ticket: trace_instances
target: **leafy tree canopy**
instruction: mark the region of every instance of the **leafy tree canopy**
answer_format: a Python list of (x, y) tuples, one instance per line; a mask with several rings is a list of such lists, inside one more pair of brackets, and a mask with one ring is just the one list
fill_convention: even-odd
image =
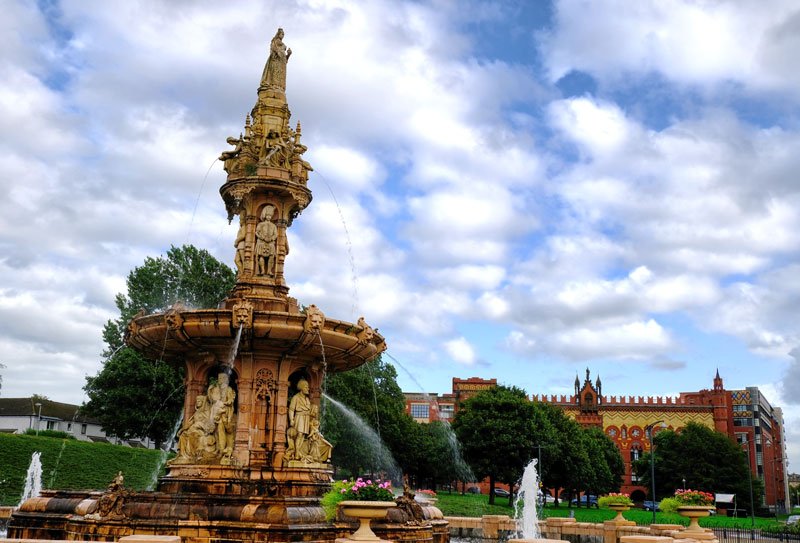
[(410, 463), (410, 446), (420, 438), (414, 422), (405, 412), (405, 400), (397, 381), (397, 372), (393, 366), (384, 362), (380, 356), (356, 369), (327, 376), (325, 389), (328, 396), (344, 405), (352, 413), (358, 416), (368, 428), (359, 428), (359, 422), (331, 402), (326, 402), (323, 425), (325, 436), (334, 446), (332, 461), (336, 469), (342, 469), (349, 475), (354, 475), (394, 470), (393, 462), (404, 468)]
[[(555, 406), (540, 402), (534, 402), (534, 424), (540, 437), (536, 444), (542, 446), (542, 465), (539, 470), (541, 483), (547, 488), (554, 488), (573, 489), (584, 488), (591, 475), (590, 458), (585, 446), (580, 425)], [(564, 495), (558, 498), (563, 499)]]
[(207, 251), (188, 245), (177, 248), (172, 246), (165, 257), (147, 258), (144, 264), (130, 272), (127, 279), (127, 293), (117, 295), (115, 301), (121, 315), (104, 326), (103, 337), (108, 349), (103, 353), (107, 358), (101, 371), (95, 377), (87, 377), (85, 387), (89, 400), (83, 407), (84, 413), (98, 419), (106, 432), (122, 438), (149, 438), (160, 445), (166, 440), (182, 410), (183, 400), (183, 370), (159, 361), (150, 360), (124, 346), (123, 337), (128, 322), (138, 311), (152, 312), (165, 309), (178, 301), (193, 307), (216, 307), (234, 285), (235, 277), (232, 270), (212, 257)]
[(595, 495), (607, 494), (611, 492), (618, 492), (622, 482), (622, 477), (625, 471), (624, 461), (618, 449), (612, 440), (599, 428), (584, 428), (582, 434), (587, 453), (591, 460), (589, 477), (582, 488)]
[(200, 308), (214, 308), (224, 299), (235, 283), (235, 273), (226, 265), (218, 261), (205, 250), (198, 249), (190, 245), (178, 247), (171, 246), (166, 255), (157, 258), (147, 257), (143, 265), (132, 270), (127, 277), (127, 294), (118, 293), (114, 301), (121, 314), (117, 319), (108, 321), (102, 335), (110, 350), (103, 354), (108, 357), (115, 350), (123, 346), (123, 336), (128, 323), (136, 313), (142, 310), (147, 314), (168, 309), (173, 303), (180, 302), (189, 307)]
[(513, 486), (534, 454), (533, 449), (536, 439), (534, 432), (534, 404), (528, 400), (524, 391), (515, 387), (498, 386), (485, 390), (466, 400), (457, 413), (453, 424), (453, 428), (461, 443), (465, 458), (478, 478), (490, 477), (490, 503), (494, 502), (493, 488), (496, 480)]
[[(666, 430), (657, 433), (654, 437), (654, 462), (656, 489), (656, 496), (662, 497), (674, 494), (675, 490), (683, 487), (683, 479), (687, 480), (685, 487), (715, 493), (735, 493), (738, 506), (750, 508), (749, 482), (752, 481), (756, 503), (759, 503), (763, 485), (759, 479), (751, 477), (747, 462), (746, 450), (732, 440), (726, 435), (698, 423), (690, 422), (680, 433)], [(651, 488), (650, 467), (650, 455), (648, 452), (632, 466), (647, 488)]]

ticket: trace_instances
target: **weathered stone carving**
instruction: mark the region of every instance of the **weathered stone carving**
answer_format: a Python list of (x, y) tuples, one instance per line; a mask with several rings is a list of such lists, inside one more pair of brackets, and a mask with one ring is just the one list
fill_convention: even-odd
[(304, 322), (304, 330), (308, 333), (316, 333), (324, 327), (325, 317), (322, 311), (315, 305), (311, 304), (306, 309), (306, 318)]
[(271, 220), (276, 208), (272, 204), (268, 204), (262, 209), (261, 216), (261, 220), (256, 228), (256, 247), (255, 245), (257, 275), (275, 276), (276, 269), (278, 229)]
[(260, 400), (268, 400), (277, 387), (277, 383), (274, 378), (273, 373), (269, 370), (265, 368), (258, 369), (256, 376), (255, 386), (256, 394), (256, 398)]
[(278, 29), (270, 44), (270, 53), (261, 77), (261, 86), (264, 87), (285, 91), (286, 85), (286, 68), (288, 60), (292, 53), (283, 42), (284, 32), (282, 28)]
[(289, 428), (287, 432), (288, 442), (287, 450), (285, 456), (285, 460), (297, 460), (301, 459), (306, 439), (310, 432), (311, 428), (312, 406), (309, 396), (309, 383), (304, 379), (300, 379), (297, 385), (298, 391), (291, 399), (288, 412)]
[(92, 514), (86, 515), (86, 517), (95, 520), (99, 520), (105, 518), (121, 519), (126, 517), (123, 507), (126, 499), (130, 493), (124, 487), (124, 477), (122, 472), (120, 471), (108, 486), (106, 492), (98, 499), (96, 509)]
[(214, 424), (211, 418), (210, 406), (205, 395), (197, 395), (195, 411), (189, 419), (184, 427), (178, 434), (178, 455), (169, 464), (175, 464), (216, 463), (217, 459), (216, 448), (216, 438), (214, 434)]
[(229, 377), (227, 373), (220, 371), (217, 381), (208, 387), (208, 400), (211, 404), (211, 417), (215, 426), (217, 443), (217, 451), (221, 457), (220, 464), (230, 464), (233, 448), (235, 427), (234, 402), (236, 393), (229, 385)]
[(330, 461), (333, 445), (325, 439), (320, 431), (320, 423), (317, 406), (312, 407), (312, 414), (310, 430), (307, 440), (308, 446), (308, 450), (307, 454), (302, 455), (304, 461), (312, 463), (325, 463)]
[(246, 329), (252, 328), (254, 307), (251, 301), (243, 300), (238, 300), (233, 306), (234, 322)]
[(240, 225), (234, 242), (234, 246), (236, 250), (234, 260), (239, 276), (244, 272), (245, 253), (246, 243), (246, 222), (243, 212), (240, 216)]
[(229, 137), (226, 140), (228, 144), (234, 146), (234, 150), (223, 151), (218, 159), (224, 162), (223, 169), (228, 173), (235, 173), (236, 167), (239, 162), (237, 159), (241, 153), (243, 148), (243, 136), (240, 134), (239, 138)]
[(195, 411), (178, 434), (178, 455), (170, 461), (170, 465), (193, 464), (230, 464), (234, 438), (235, 418), (233, 407), (236, 393), (229, 385), (229, 376), (223, 372), (218, 375), (217, 381), (208, 386), (207, 395), (198, 395), (196, 399)]
[[(288, 107), (281, 119), (275, 119), (274, 111), (275, 106), (285, 102), (286, 74), (288, 59), (292, 52), (283, 43), (284, 30), (278, 29), (270, 45), (270, 54), (264, 69), (259, 90), (259, 101), (245, 120), (244, 135), (240, 134), (239, 138), (231, 137), (226, 139), (233, 149), (222, 152), (218, 160), (224, 161), (224, 170), (232, 177), (248, 177), (258, 175), (259, 165), (283, 169), (290, 173), (294, 181), (305, 184), (312, 169), (309, 163), (301, 158), (308, 148), (300, 143), (301, 131), (299, 122), (295, 131), (289, 127)], [(238, 210), (229, 205), (229, 222)], [(306, 201), (300, 205), (304, 207), (309, 203)]]
[(166, 323), (169, 330), (176, 330), (180, 329), (183, 323), (183, 319), (179, 311), (184, 308), (180, 307), (173, 307), (166, 313), (165, 318)]
[(361, 345), (365, 345), (373, 341), (374, 337), (374, 329), (367, 324), (363, 316), (357, 320), (357, 325), (361, 327), (361, 331), (357, 332), (358, 342)]
[(309, 396), (309, 384), (304, 378), (298, 382), (298, 392), (293, 396), (289, 406), (289, 428), (287, 432), (288, 444), (284, 458), (284, 462), (298, 461), (307, 464), (329, 463), (332, 451), (332, 445), (323, 436), (320, 431), (319, 408), (311, 403)]

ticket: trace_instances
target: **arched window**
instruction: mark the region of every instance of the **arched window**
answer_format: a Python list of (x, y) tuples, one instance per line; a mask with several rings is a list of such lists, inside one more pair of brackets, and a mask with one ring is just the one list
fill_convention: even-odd
[(641, 458), (642, 451), (642, 447), (640, 443), (634, 443), (631, 447), (630, 451), (631, 473), (631, 483), (635, 484), (639, 482), (639, 478), (636, 474), (633, 469), (633, 463), (637, 461)]

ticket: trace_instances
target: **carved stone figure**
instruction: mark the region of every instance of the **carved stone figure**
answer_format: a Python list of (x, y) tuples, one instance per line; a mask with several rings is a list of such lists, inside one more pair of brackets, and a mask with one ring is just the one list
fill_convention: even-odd
[(244, 213), (240, 214), (240, 225), (234, 243), (236, 250), (234, 262), (240, 276), (244, 270), (245, 251), (246, 223)]
[(282, 28), (278, 28), (277, 32), (271, 41), (269, 58), (262, 74), (261, 85), (268, 88), (276, 88), (285, 91), (286, 85), (286, 68), (288, 60), (292, 53), (283, 42), (284, 32)]
[(263, 209), (261, 213), (261, 220), (256, 228), (256, 243), (255, 250), (256, 254), (257, 274), (261, 275), (274, 276), (276, 272), (277, 244), (278, 231), (275, 225), (271, 220), (275, 210), (274, 205), (268, 204)]
[(125, 501), (130, 493), (124, 487), (124, 477), (121, 470), (108, 486), (106, 492), (98, 498), (96, 510), (91, 514), (85, 516), (90, 519), (97, 520), (105, 518), (121, 519), (126, 517), (124, 510)]
[(285, 458), (288, 460), (298, 460), (302, 459), (305, 451), (306, 444), (305, 442), (311, 431), (312, 407), (311, 401), (309, 397), (309, 383), (304, 379), (300, 379), (297, 385), (298, 391), (292, 398), (289, 405), (289, 430), (287, 434), (289, 441)]
[(233, 309), (235, 323), (246, 329), (252, 328), (253, 318), (253, 312), (254, 308), (252, 303), (247, 300), (240, 300), (234, 304)]
[(326, 463), (330, 461), (333, 445), (323, 437), (320, 431), (320, 422), (316, 407), (314, 407), (310, 424), (310, 431), (307, 440), (308, 445), (307, 449), (308, 451), (304, 458), (305, 461), (315, 463)]
[(365, 320), (363, 316), (358, 319), (357, 323), (362, 329), (357, 335), (359, 342), (359, 344), (364, 345), (370, 342), (374, 339), (374, 332), (373, 328), (368, 325)]
[(208, 400), (211, 405), (211, 419), (215, 427), (216, 448), (221, 457), (221, 464), (229, 464), (233, 450), (235, 423), (234, 408), (235, 392), (229, 385), (229, 377), (227, 373), (219, 372), (217, 382), (208, 387)]
[(236, 168), (236, 164), (243, 147), (243, 139), (241, 135), (238, 139), (233, 137), (228, 137), (226, 140), (228, 144), (234, 146), (234, 149), (222, 152), (219, 158), (224, 164), (223, 168), (228, 173), (232, 173)]
[(109, 485), (108, 484), (107, 491), (110, 492), (121, 491), (124, 487), (124, 476), (122, 471), (118, 471), (118, 473)]
[(304, 322), (304, 331), (312, 333), (320, 330), (323, 328), (325, 321), (325, 317), (321, 310), (316, 305), (312, 304), (306, 308), (306, 318)]
[[(202, 463), (207, 452), (209, 437), (215, 445), (216, 440), (213, 436), (215, 426), (211, 417), (211, 411), (205, 395), (198, 395), (196, 399), (195, 411), (189, 419), (184, 427), (178, 434), (178, 454), (169, 464), (185, 464)], [(211, 453), (211, 458), (215, 457), (216, 449)]]

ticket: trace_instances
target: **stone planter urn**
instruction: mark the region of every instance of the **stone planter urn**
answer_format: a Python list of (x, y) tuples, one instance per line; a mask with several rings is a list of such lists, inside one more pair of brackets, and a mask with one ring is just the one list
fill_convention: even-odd
[(710, 514), (710, 508), (713, 506), (707, 505), (708, 506), (700, 505), (686, 505), (678, 507), (677, 511), (680, 515), (690, 519), (689, 525), (685, 531), (688, 532), (702, 532), (706, 531), (698, 524), (698, 518), (708, 517)]
[(358, 519), (360, 523), (359, 527), (354, 533), (350, 535), (349, 539), (357, 541), (381, 541), (370, 528), (370, 520), (385, 518), (389, 509), (396, 506), (395, 502), (383, 501), (368, 501), (346, 500), (339, 503), (342, 511), (345, 515)]
[(622, 513), (630, 509), (630, 505), (620, 504), (608, 504), (608, 508), (616, 512), (616, 517), (611, 521), (618, 522), (627, 520), (623, 517)]

